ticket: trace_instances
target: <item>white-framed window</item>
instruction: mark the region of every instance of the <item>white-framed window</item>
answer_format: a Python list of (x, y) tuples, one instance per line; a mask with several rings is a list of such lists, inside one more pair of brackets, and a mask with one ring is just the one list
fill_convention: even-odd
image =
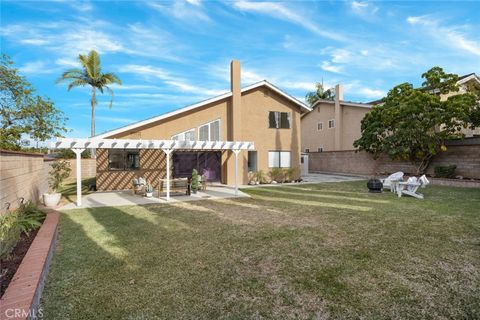
[(290, 168), (291, 166), (291, 152), (289, 151), (269, 151), (268, 154), (268, 163), (270, 168)]
[(309, 147), (308, 149), (307, 147), (305, 150), (305, 153), (309, 153), (310, 151)]
[(318, 152), (323, 152), (323, 147), (319, 147), (318, 150)]
[(196, 139), (196, 130), (193, 128), (186, 131), (176, 134), (171, 137), (171, 140), (188, 141), (195, 141)]
[(284, 112), (270, 111), (268, 120), (269, 122), (269, 128), (275, 128), (290, 129), (291, 127), (291, 113), (289, 112)]
[(198, 129), (199, 133), (199, 140), (202, 141), (219, 141), (220, 139), (220, 119), (213, 121), (200, 126)]
[(328, 126), (330, 128), (335, 128), (335, 119), (331, 119), (330, 121), (329, 119)]
[(323, 130), (323, 122), (318, 122), (317, 125), (317, 130), (319, 131)]

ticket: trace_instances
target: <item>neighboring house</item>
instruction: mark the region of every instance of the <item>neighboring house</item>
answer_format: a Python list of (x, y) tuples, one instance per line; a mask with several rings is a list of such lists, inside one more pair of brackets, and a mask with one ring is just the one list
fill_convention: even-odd
[(301, 120), (302, 130), (302, 152), (318, 152), (327, 151), (354, 150), (353, 142), (361, 136), (361, 121), (366, 113), (369, 112), (372, 106), (367, 104), (351, 102), (343, 100), (343, 86), (338, 84), (335, 88), (335, 101), (325, 100), (319, 100), (312, 105), (312, 111), (303, 115)]
[[(248, 184), (248, 172), (261, 170), (266, 174), (274, 167), (291, 168), (299, 168), (301, 148), (300, 121), (301, 115), (311, 110), (308, 106), (289, 95), (265, 80), (243, 88), (240, 85), (240, 62), (231, 61), (231, 91), (219, 96), (158, 116), (95, 136), (101, 138), (185, 140), (210, 141), (254, 141), (255, 151), (242, 151), (239, 156), (239, 183)], [(156, 187), (160, 178), (165, 177), (165, 154), (160, 150), (147, 150), (97, 149), (97, 189), (102, 190), (130, 189), (133, 177), (143, 176)], [(172, 177), (190, 177), (194, 168), (208, 176), (209, 180), (234, 185), (234, 156), (231, 151), (205, 152), (179, 151), (172, 154)]]

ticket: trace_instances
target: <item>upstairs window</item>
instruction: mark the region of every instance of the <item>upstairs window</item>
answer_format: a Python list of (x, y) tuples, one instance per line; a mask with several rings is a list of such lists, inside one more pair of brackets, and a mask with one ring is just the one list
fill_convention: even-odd
[(131, 149), (109, 149), (108, 152), (109, 170), (115, 171), (116, 170), (140, 170), (140, 161), (139, 150)]
[(329, 120), (328, 124), (329, 128), (335, 128), (335, 121), (336, 120), (332, 119), (330, 120)]
[(269, 128), (275, 128), (280, 129), (278, 128), (285, 129), (290, 129), (291, 127), (291, 113), (289, 112), (282, 112), (270, 111), (269, 114)]
[(318, 152), (323, 152), (323, 147), (319, 147), (318, 150)]
[(307, 147), (305, 150), (305, 153), (309, 153), (310, 151), (309, 147), (308, 149)]
[(185, 131), (172, 136), (171, 139), (171, 140), (188, 141), (192, 141), (196, 140), (195, 129), (191, 129), (186, 131)]
[(317, 130), (319, 131), (323, 130), (323, 122), (318, 122), (317, 125)]
[(199, 140), (202, 141), (219, 141), (220, 139), (220, 120), (216, 120), (209, 123), (203, 125), (199, 127)]

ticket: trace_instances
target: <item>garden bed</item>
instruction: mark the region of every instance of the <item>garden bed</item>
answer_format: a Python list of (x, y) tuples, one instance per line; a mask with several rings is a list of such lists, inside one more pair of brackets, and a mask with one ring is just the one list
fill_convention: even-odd
[(5, 258), (0, 260), (0, 297), (2, 297), (13, 277), (20, 265), (23, 259), (35, 238), (37, 234), (39, 229), (33, 231), (28, 234), (23, 234), (18, 242), (9, 256)]

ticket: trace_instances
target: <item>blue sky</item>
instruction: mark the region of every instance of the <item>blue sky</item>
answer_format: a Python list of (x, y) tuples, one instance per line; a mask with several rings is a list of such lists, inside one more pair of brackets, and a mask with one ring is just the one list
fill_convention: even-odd
[(68, 117), (69, 136), (87, 137), (90, 130), (89, 89), (77, 89), (67, 92), (66, 85), (56, 85), (55, 80), (64, 70), (77, 66), (76, 57), (94, 48), (101, 54), (103, 70), (114, 72), (123, 80), (123, 87), (114, 87), (115, 97), (112, 109), (108, 109), (109, 97), (102, 97), (96, 113), (98, 133), (166, 112), (224, 92), (229, 90), (229, 61), (238, 58), (242, 64), (242, 86), (266, 79), (296, 97), (303, 98), (316, 82), (323, 80), (327, 86), (344, 83), (346, 100), (367, 102), (379, 98), (395, 85), (407, 81), (419, 86), (421, 73), (436, 65), (460, 75), (473, 72), (480, 73), (480, 1), (460, 2), (368, 2), (364, 1), (280, 2), (208, 1), (195, 0), (168, 2), (134, 1), (85, 1), (79, 2), (58, 0), (49, 2), (1, 1), (1, 50), (8, 54), (40, 94), (50, 97)]

